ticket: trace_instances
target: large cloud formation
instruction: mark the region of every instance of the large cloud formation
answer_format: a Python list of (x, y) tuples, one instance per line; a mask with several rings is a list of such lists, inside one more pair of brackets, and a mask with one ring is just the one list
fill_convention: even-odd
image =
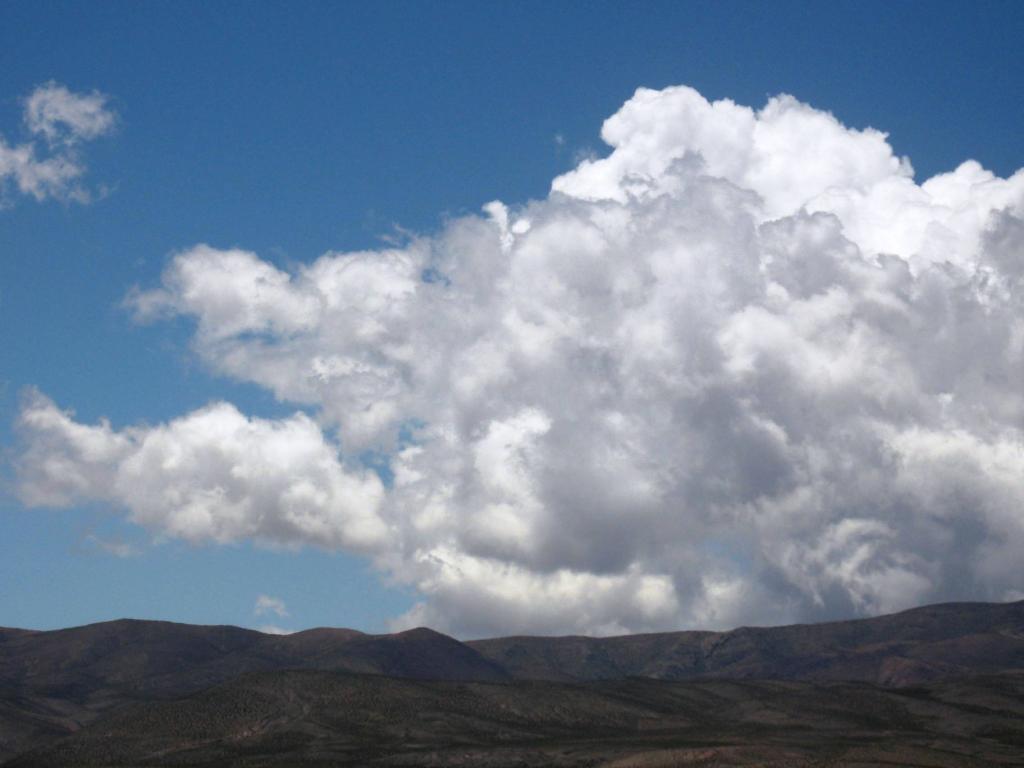
[(0, 208), (8, 204), (12, 190), (40, 201), (50, 198), (86, 203), (94, 196), (80, 181), (86, 170), (78, 148), (80, 144), (110, 133), (116, 127), (117, 115), (108, 105), (109, 97), (96, 91), (89, 93), (76, 93), (53, 81), (36, 88), (24, 101), (23, 121), (32, 139), (16, 145), (9, 144), (0, 135)]
[[(514, 632), (621, 632), (870, 614), (937, 599), (1018, 597), (1024, 575), (1024, 171), (1002, 180), (972, 161), (920, 184), (878, 130), (856, 130), (786, 95), (757, 111), (678, 87), (638, 91), (602, 128), (611, 152), (554, 180), (549, 198), (512, 208), (496, 202), (430, 236), (390, 250), (328, 254), (287, 272), (249, 252), (198, 245), (174, 256), (159, 287), (135, 292), (129, 300), (139, 318), (192, 317), (197, 355), (218, 374), (258, 384), (310, 413), (274, 422), (247, 417), (223, 402), (161, 426), (125, 429), (82, 424), (38, 394), (22, 412), (21, 492), (28, 503), (58, 505), (89, 498), (116, 502), (136, 521), (161, 534), (197, 541), (244, 539), (365, 551), (389, 577), (417, 588), (424, 600), (395, 624), (425, 623), (470, 636)], [(390, 461), (383, 486), (359, 464), (368, 450)]]

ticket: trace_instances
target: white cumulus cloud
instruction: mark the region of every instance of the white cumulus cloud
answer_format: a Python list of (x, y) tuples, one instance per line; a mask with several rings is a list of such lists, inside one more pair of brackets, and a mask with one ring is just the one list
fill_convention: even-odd
[(65, 506), (82, 497), (110, 502), (129, 510), (131, 520), (160, 534), (188, 541), (226, 543), (247, 539), (288, 547), (303, 544), (362, 551), (375, 549), (388, 535), (387, 526), (378, 514), (383, 489), (377, 477), (363, 469), (348, 470), (312, 420), (302, 414), (274, 421), (246, 417), (230, 404), (216, 403), (165, 424), (114, 431), (109, 424), (82, 425), (42, 395), (32, 393), (22, 411), (18, 426), (30, 444), (18, 461), (21, 497), (30, 505)]
[[(872, 613), (949, 598), (999, 599), (1021, 586), (1024, 488), (1024, 171), (1002, 180), (972, 161), (919, 184), (880, 131), (854, 129), (786, 95), (756, 110), (680, 88), (638, 91), (602, 129), (611, 151), (554, 180), (549, 197), (514, 207), (492, 201), (483, 215), (455, 219), (438, 234), (387, 250), (333, 253), (286, 271), (250, 252), (197, 245), (174, 255), (159, 287), (134, 291), (128, 301), (143, 321), (183, 315), (195, 323), (194, 351), (214, 372), (257, 385), (318, 415), (275, 420), (249, 418), (223, 402), (155, 428), (85, 425), (39, 396), (22, 413), (21, 495), (30, 504), (58, 506), (89, 498), (113, 501), (143, 526), (194, 541), (256, 540), (285, 545), (307, 544), (366, 552), (389, 578), (416, 587), (423, 600), (395, 626), (426, 623), (469, 636), (513, 632), (613, 632), (762, 623)], [(357, 466), (367, 449), (387, 457), (392, 477), (385, 487)]]

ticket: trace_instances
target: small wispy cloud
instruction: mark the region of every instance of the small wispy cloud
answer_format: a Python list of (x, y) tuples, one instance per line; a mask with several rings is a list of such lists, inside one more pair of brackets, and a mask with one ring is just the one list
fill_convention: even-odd
[(289, 635), (294, 633), (294, 630), (287, 629), (274, 625), (261, 625), (256, 630), (262, 633), (273, 635)]
[(93, 552), (101, 552), (121, 559), (135, 557), (141, 554), (141, 550), (136, 545), (119, 538), (111, 539), (107, 539), (91, 533), (84, 537), (82, 541), (84, 548)]
[(111, 132), (116, 124), (117, 115), (107, 107), (108, 97), (97, 91), (89, 93), (74, 93), (61, 84), (51, 81), (35, 89), (25, 101), (24, 120), (30, 132), (43, 137), (50, 143), (74, 144), (84, 140), (91, 140)]
[(87, 169), (80, 156), (79, 145), (112, 132), (117, 123), (117, 113), (108, 106), (109, 97), (99, 92), (76, 93), (52, 80), (36, 88), (24, 101), (23, 121), (31, 138), (21, 143), (11, 144), (0, 135), (0, 209), (9, 203), (12, 192), (31, 197), (38, 201), (50, 199), (88, 203), (96, 196), (80, 182)]
[(282, 599), (264, 594), (260, 594), (257, 598), (254, 608), (254, 615), (259, 616), (263, 616), (273, 614), (281, 618), (289, 617), (289, 614), (286, 604)]

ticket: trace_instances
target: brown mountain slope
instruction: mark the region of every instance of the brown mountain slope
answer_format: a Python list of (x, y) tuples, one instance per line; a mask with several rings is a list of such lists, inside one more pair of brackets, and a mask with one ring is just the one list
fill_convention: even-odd
[(498, 680), (506, 677), (502, 670), (459, 641), (426, 628), (390, 635), (368, 635), (351, 630), (318, 629), (286, 636), (270, 635), (230, 626), (198, 626), (152, 621), (119, 620), (76, 628), (17, 636), (0, 645), (0, 682), (85, 704), (102, 704), (106, 697), (167, 697), (198, 690), (247, 672), (292, 668), (319, 668), (402, 676), (453, 679)]
[(294, 654), (299, 662), (290, 666), (359, 672), (417, 679), (495, 681), (508, 679), (508, 675), (500, 666), (485, 658), (467, 645), (448, 636), (427, 628), (418, 628), (390, 635), (356, 635), (343, 643), (322, 647), (314, 658), (302, 657), (296, 645), (305, 633), (284, 637), (288, 651)]
[(1024, 674), (907, 689), (888, 689), (860, 683), (623, 680), (586, 683), (462, 683), (408, 680), (311, 671), (253, 674), (181, 700), (132, 706), (106, 717), (74, 735), (9, 762), (9, 768), (52, 768), (72, 766), (315, 766), (319, 765), (488, 766), (573, 766), (738, 765), (837, 766), (892, 765), (963, 766), (1024, 765)]
[(591, 680), (639, 676), (678, 680), (705, 677), (779, 679), (857, 680), (888, 685), (910, 684), (966, 675), (1024, 668), (1024, 601), (1006, 604), (956, 603), (928, 606), (886, 616), (860, 620), (766, 628), (741, 628), (728, 632), (683, 632), (600, 638), (578, 637), (513, 637), (474, 641), (467, 644), (520, 679)]
[(351, 630), (317, 629), (288, 636), (267, 635), (235, 627), (207, 627), (157, 622), (124, 620), (49, 632), (5, 630), (0, 634), (0, 760), (92, 723), (102, 714), (135, 702), (152, 702), (186, 696), (249, 674), (293, 669), (338, 670), (424, 680), (491, 681), (518, 679), (577, 681), (646, 677), (673, 681), (702, 678), (859, 681), (892, 687), (1024, 669), (1024, 602), (1006, 604), (945, 604), (871, 619), (773, 628), (742, 628), (729, 632), (682, 632), (606, 638), (566, 637), (516, 637), (463, 643), (429, 629), (418, 629), (392, 635), (368, 635)]
[(30, 630), (14, 628), (0, 627), (0, 644), (6, 640), (33, 634), (38, 634), (38, 632), (34, 630)]
[(210, 627), (148, 621), (122, 620), (15, 637), (0, 645), (0, 680), (20, 688), (89, 705), (101, 705), (108, 696), (119, 700), (126, 696), (175, 695), (217, 683), (246, 671), (274, 668), (274, 663), (259, 650), (265, 635), (234, 627)]
[(65, 630), (10, 635), (0, 643), (0, 762), (43, 738), (69, 733), (92, 721), (102, 713), (134, 701), (168, 699), (192, 693), (248, 673), (299, 668), (326, 669), (406, 677), (458, 680), (503, 680), (508, 676), (497, 666), (457, 640), (425, 628), (391, 635), (368, 635), (351, 630), (318, 629), (287, 636), (268, 635), (235, 627), (195, 626), (162, 622), (121, 620)]

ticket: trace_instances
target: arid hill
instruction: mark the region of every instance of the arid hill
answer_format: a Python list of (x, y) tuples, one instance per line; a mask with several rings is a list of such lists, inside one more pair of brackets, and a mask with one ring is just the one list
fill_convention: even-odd
[[(1016, 764), (1003, 752), (1024, 751), (1021, 676), (1024, 672), (1024, 601), (1010, 604), (944, 604), (871, 619), (773, 628), (742, 628), (728, 632), (684, 632), (616, 637), (513, 637), (463, 643), (427, 628), (381, 636), (340, 629), (316, 629), (282, 637), (243, 629), (125, 620), (55, 631), (0, 630), (0, 763), (15, 765), (262, 765), (296, 763), (356, 764), (372, 759), (400, 765), (451, 765), (463, 745), (486, 764), (592, 765), (654, 750), (635, 765), (678, 764), (674, 750), (713, 748), (717, 764), (777, 753), (782, 763), (821, 757), (811, 746), (822, 738), (846, 756), (874, 739), (895, 749), (950, 750), (968, 763), (921, 758), (920, 765)], [(970, 744), (988, 744), (984, 763)], [(552, 755), (564, 747), (570, 751), (561, 764)]]
[(729, 632), (682, 632), (601, 638), (581, 637), (513, 637), (475, 641), (467, 644), (518, 679), (593, 680), (638, 676), (675, 680), (710, 677), (803, 680), (854, 680), (887, 685), (905, 685), (1010, 669), (1024, 669), (1024, 601), (1005, 604), (957, 603), (928, 606), (870, 619), (766, 628), (743, 627)]
[(389, 635), (369, 635), (347, 629), (316, 629), (285, 636), (269, 635), (236, 627), (183, 625), (165, 622), (122, 620), (48, 632), (0, 632), (0, 762), (41, 741), (70, 733), (95, 720), (100, 714), (132, 702), (169, 699), (190, 694), (248, 673), (292, 669), (338, 670), (408, 678), (491, 681), (508, 679), (502, 669), (457, 640), (425, 628)]
[(872, 765), (965, 766), (1024, 765), (1024, 673), (927, 687), (894, 690), (860, 683), (722, 680), (675, 682), (638, 679), (569, 684), (552, 682), (468, 683), (413, 680), (312, 671), (286, 671), (249, 675), (183, 699), (130, 706), (101, 719), (82, 731), (10, 761), (9, 768), (65, 768), (69, 766), (352, 766), (375, 765), (430, 766), (644, 766), (695, 765), (859, 766)]

